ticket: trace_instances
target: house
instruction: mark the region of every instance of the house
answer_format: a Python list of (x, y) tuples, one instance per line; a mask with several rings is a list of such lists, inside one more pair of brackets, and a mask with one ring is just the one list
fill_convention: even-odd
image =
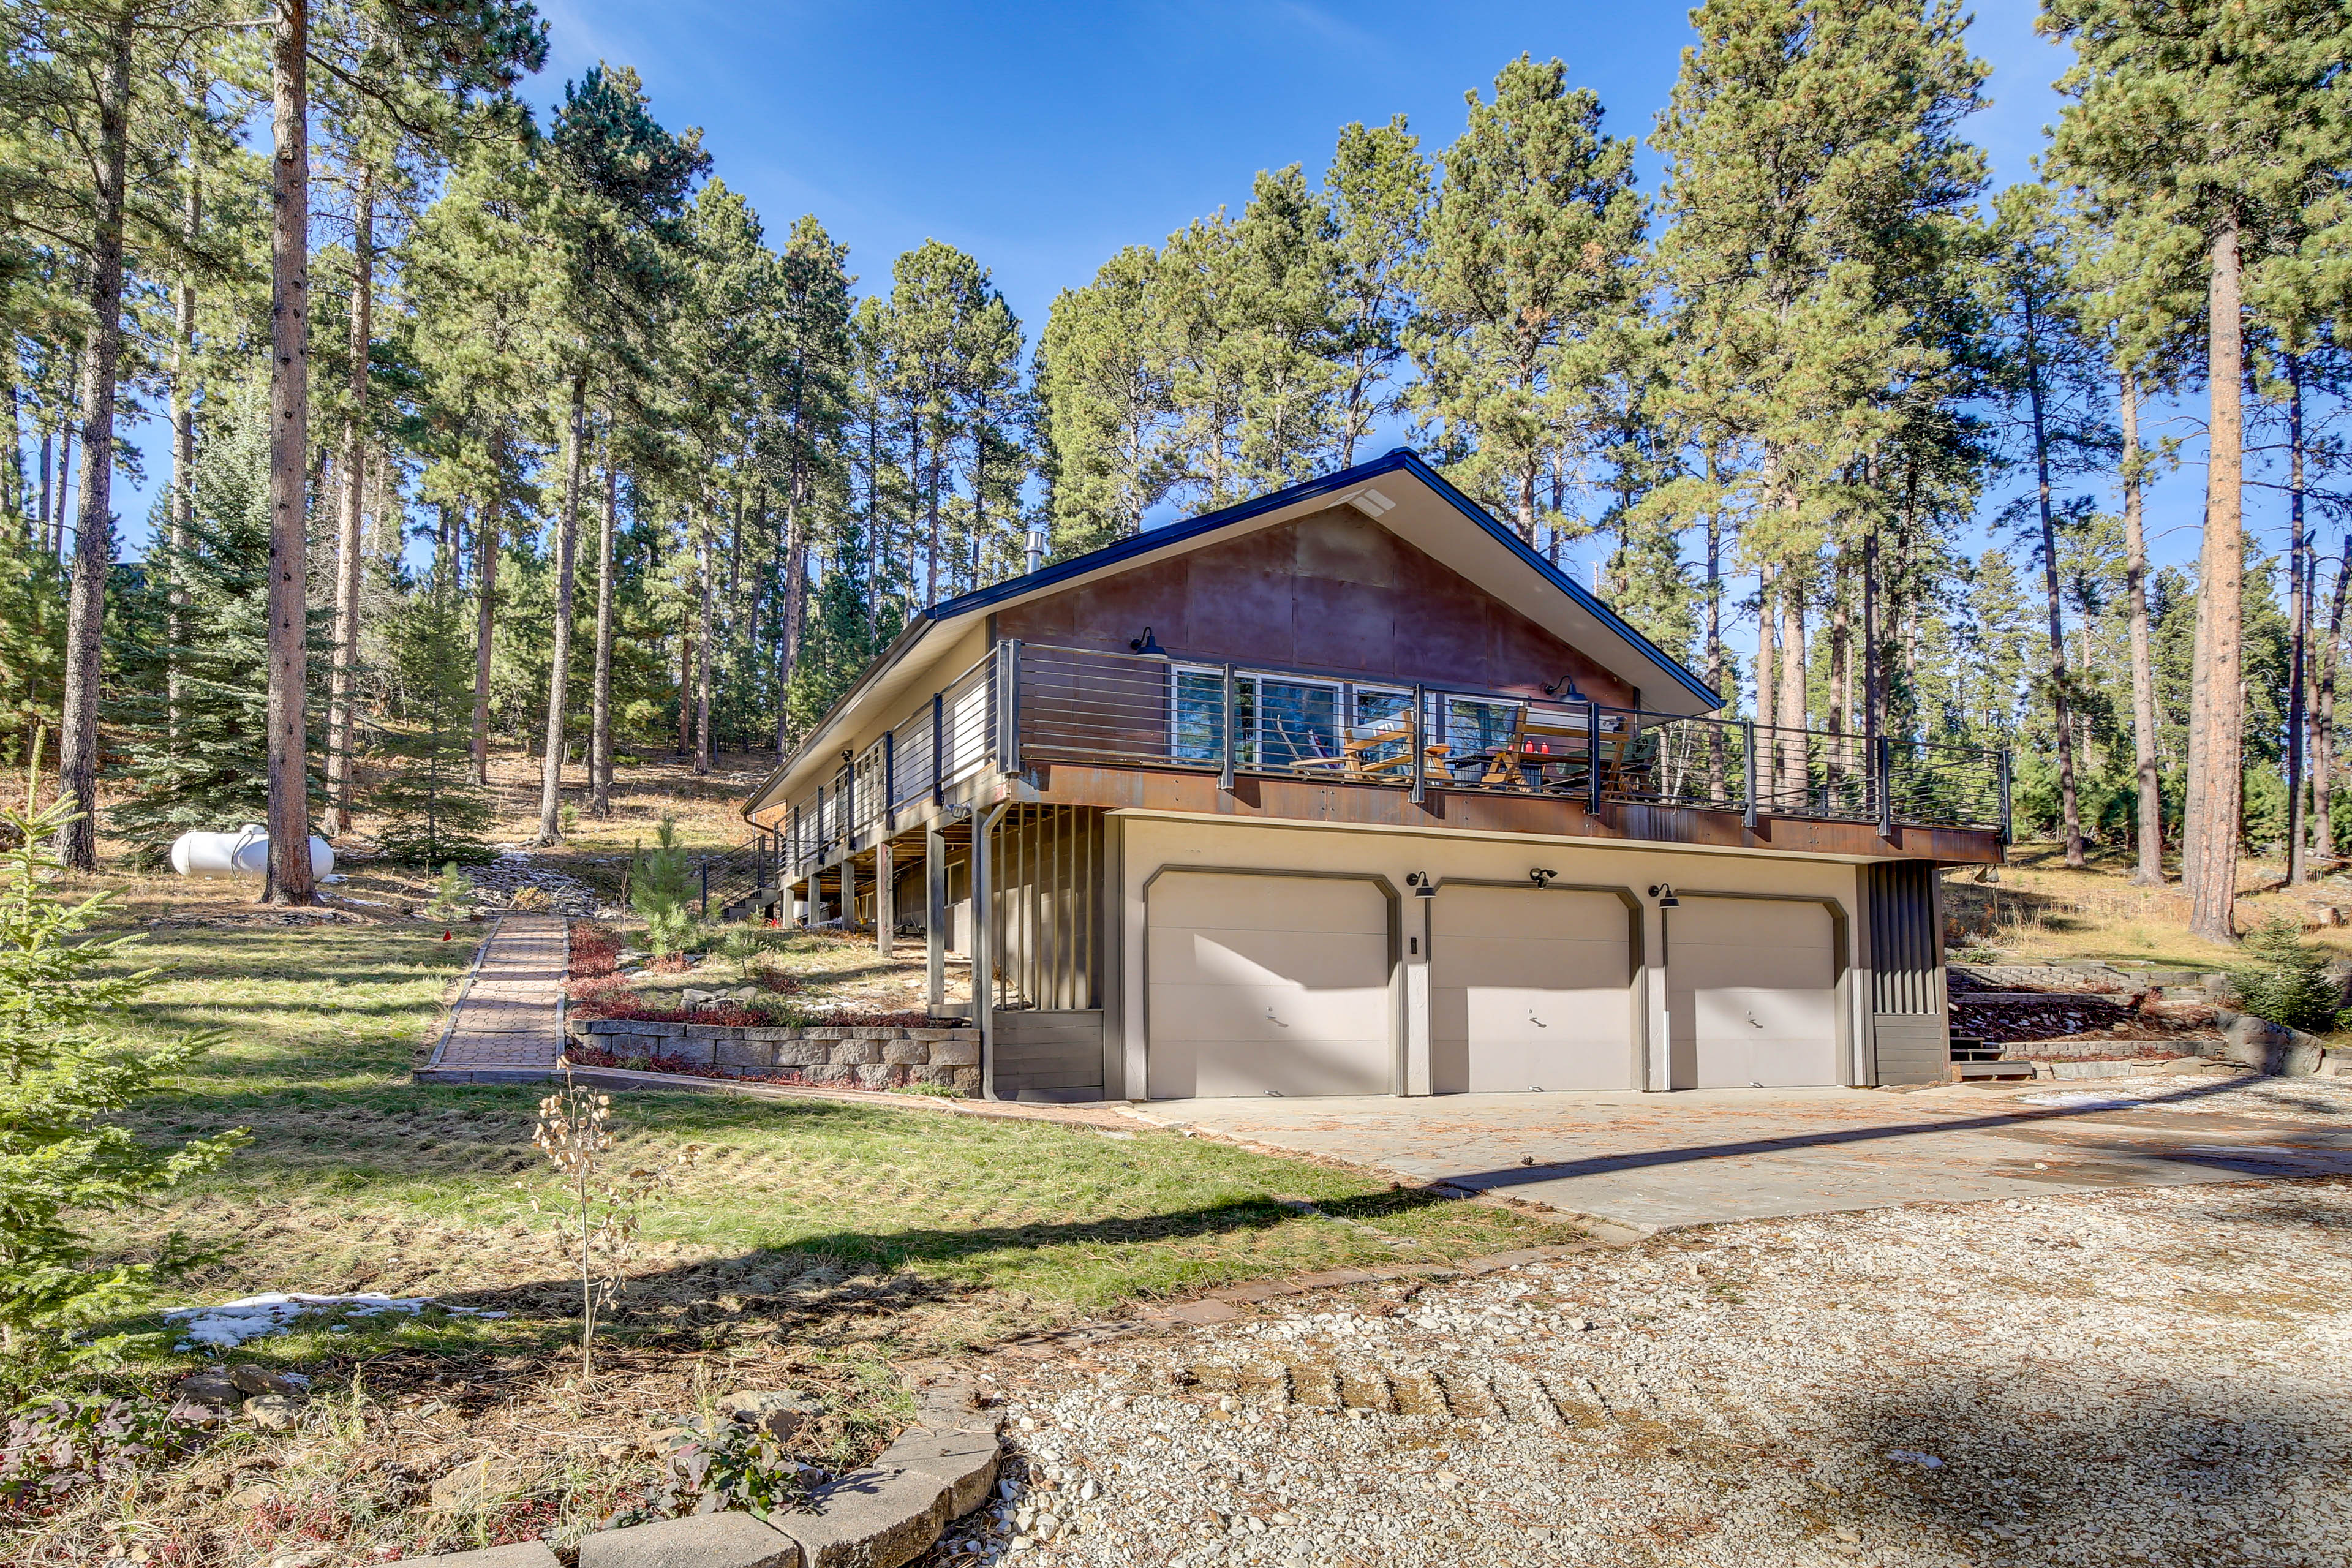
[(2004, 754), (1882, 737), (1780, 730), (1717, 717), (1722, 699), (1405, 449), (1342, 472), (1143, 534), (936, 605), (909, 625), (742, 808), (763, 838), (772, 907), (877, 933), (923, 932), (934, 1011), (946, 1011), (951, 957), (975, 953), (984, 1091), (998, 1098), (1070, 1100), (1908, 1083), (1940, 1079), (1949, 1056), (1937, 868), (2001, 860), (2010, 784)]

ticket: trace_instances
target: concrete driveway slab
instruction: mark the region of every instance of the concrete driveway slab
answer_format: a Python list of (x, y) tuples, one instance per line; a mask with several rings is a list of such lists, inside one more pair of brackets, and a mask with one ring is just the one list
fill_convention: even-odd
[(1391, 1173), (1412, 1181), (1500, 1194), (1641, 1230), (1935, 1202), (1966, 1202), (2072, 1191), (2352, 1173), (2352, 1087), (2327, 1080), (2153, 1077), (2103, 1081), (2095, 1097), (1965, 1086), (1906, 1093), (1846, 1089), (1464, 1095), (1430, 1098), (1268, 1099), (1153, 1102), (1138, 1112), (1154, 1121)]

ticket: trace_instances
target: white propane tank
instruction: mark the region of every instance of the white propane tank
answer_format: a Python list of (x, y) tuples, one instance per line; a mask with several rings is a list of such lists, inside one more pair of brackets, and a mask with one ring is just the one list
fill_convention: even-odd
[[(269, 841), (264, 826), (247, 823), (233, 833), (187, 832), (173, 843), (170, 859), (175, 871), (184, 876), (210, 879), (266, 876)], [(332, 848), (323, 837), (314, 835), (309, 839), (313, 879), (324, 877), (335, 865)]]

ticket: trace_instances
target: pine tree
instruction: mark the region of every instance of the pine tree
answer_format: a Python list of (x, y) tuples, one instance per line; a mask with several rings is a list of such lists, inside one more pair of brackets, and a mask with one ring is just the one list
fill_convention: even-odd
[(2105, 222), (2137, 301), (2160, 320), (2205, 321), (2209, 491), (2200, 569), (2199, 626), (2181, 864), (2194, 935), (2234, 942), (2243, 713), (2243, 372), (2247, 302), (2272, 312), (2328, 276), (2309, 258), (2340, 247), (2352, 221), (2341, 200), (2342, 172), (2352, 161), (2351, 11), (2336, 0), (2200, 0), (2158, 7), (2126, 0), (2045, 0), (2042, 28), (2073, 42), (2077, 61), (2059, 85), (2070, 99), (2055, 134), (2051, 161), (2055, 173), (2081, 187)]
[(453, 862), (481, 863), (495, 857), (484, 839), (493, 819), (490, 802), (469, 766), (472, 658), (463, 608), (454, 582), (454, 554), (430, 573), (398, 616), (394, 629), (399, 701), (394, 722), (380, 727), (373, 739), (383, 773), (371, 795), (372, 805), (385, 817), (378, 837), (383, 850), (396, 859), (426, 866)]
[(1580, 468), (1596, 454), (1594, 391), (1603, 380), (1609, 341), (1635, 306), (1644, 214), (1633, 170), (1633, 142), (1602, 135), (1601, 101), (1591, 89), (1568, 89), (1563, 63), (1519, 58), (1497, 74), (1492, 103), (1470, 93), (1468, 127), (1444, 156), (1444, 177), (1426, 226), (1427, 254), (1417, 276), (1422, 309), (1410, 337), (1423, 378), (1413, 397), (1423, 426), (1443, 444), (1455, 481), (1509, 518), (1529, 543), (1546, 523), (1557, 533), (1570, 525), (1563, 507), (1543, 496), (1547, 475)]
[[(226, 417), (217, 419), (194, 468), (192, 508), (181, 545), (161, 531), (143, 576), (144, 613), (131, 618), (133, 639), (125, 650), (121, 715), (132, 792), (109, 813), (111, 830), (132, 843), (135, 862), (152, 868), (167, 862), (172, 843), (187, 831), (226, 831), (267, 817), (269, 491), (266, 408), (258, 378), (248, 378)], [(312, 635), (323, 636), (325, 611), (309, 616)], [(180, 601), (168, 608), (156, 601), (168, 592)]]
[(1145, 513), (1163, 496), (1169, 481), (1165, 450), (1173, 407), (1164, 348), (1154, 341), (1153, 299), (1159, 258), (1150, 247), (1129, 246), (1114, 255), (1085, 287), (1064, 290), (1055, 298), (1035, 354), (1033, 375), (1055, 555), (1068, 556), (1101, 547), (1140, 531)]

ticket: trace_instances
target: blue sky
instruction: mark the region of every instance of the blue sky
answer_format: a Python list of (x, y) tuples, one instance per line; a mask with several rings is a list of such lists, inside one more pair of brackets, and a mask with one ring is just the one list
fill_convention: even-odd
[[(548, 68), (524, 89), (543, 109), (599, 59), (635, 66), (663, 121), (702, 128), (716, 175), (750, 198), (775, 238), (806, 211), (848, 245), (861, 288), (886, 287), (892, 258), (932, 237), (966, 249), (989, 268), (1034, 337), (1056, 290), (1084, 282), (1121, 245), (1158, 241), (1198, 215), (1245, 201), (1255, 171), (1299, 161), (1319, 174), (1341, 124), (1405, 113), (1433, 153), (1461, 129), (1465, 89), (1488, 88), (1498, 66), (1522, 52), (1565, 59), (1571, 81), (1601, 94), (1613, 134), (1647, 136), (1691, 39), (1685, 7), (1670, 1), (1309, 5), (1297, 0), (994, 5), (877, 0), (856, 5), (541, 0), (552, 28)], [(1988, 0), (1977, 8), (1971, 45), (1992, 66), (1991, 107), (1969, 125), (2001, 182), (2025, 177), (2059, 102), (2051, 87), (2068, 56), (2032, 31), (2032, 0)], [(2150, 502), (2159, 560), (2193, 554), (2202, 473), (2189, 468), (2158, 487)], [(153, 453), (150, 488), (163, 477), (162, 428), (152, 424), (129, 434)], [(123, 492), (121, 516), (141, 534), (150, 495)], [(1643, 176), (1654, 188), (1659, 161), (1644, 149)]]

